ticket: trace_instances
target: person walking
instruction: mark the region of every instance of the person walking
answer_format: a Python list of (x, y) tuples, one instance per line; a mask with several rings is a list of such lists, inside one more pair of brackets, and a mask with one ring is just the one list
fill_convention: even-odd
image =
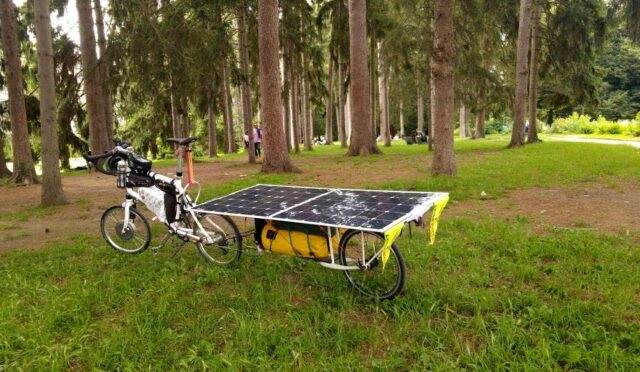
[(248, 149), (249, 145), (249, 138), (248, 133), (244, 133), (243, 136), (244, 143), (245, 145), (245, 149)]
[(261, 155), (261, 147), (262, 129), (256, 124), (254, 124), (253, 133), (254, 142), (255, 148), (255, 154), (258, 159)]

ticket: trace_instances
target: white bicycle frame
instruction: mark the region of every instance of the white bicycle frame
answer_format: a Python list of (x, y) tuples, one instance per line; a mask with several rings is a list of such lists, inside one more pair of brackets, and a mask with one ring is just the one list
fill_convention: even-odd
[[(175, 186), (176, 194), (179, 206), (177, 213), (176, 220), (180, 220), (182, 211), (190, 214), (199, 231), (204, 235), (204, 239), (195, 234), (196, 228), (187, 228), (179, 226), (175, 222), (171, 224), (167, 224), (170, 230), (181, 236), (186, 237), (195, 242), (208, 244), (212, 244), (216, 242), (202, 225), (193, 208), (195, 204), (187, 193), (187, 187), (183, 187), (182, 182), (182, 168), (183, 156), (186, 146), (180, 146), (180, 155), (178, 158), (176, 177), (172, 178), (155, 172), (150, 172), (149, 176), (155, 180)], [(122, 234), (129, 225), (130, 210), (136, 201), (143, 202), (141, 195), (133, 188), (125, 187), (126, 199), (122, 205), (125, 213)], [(215, 228), (222, 233), (222, 237), (218, 240), (224, 239), (224, 230), (208, 217), (204, 218)], [(118, 150), (128, 152), (128, 149), (117, 147)], [(129, 172), (128, 165), (127, 172)]]

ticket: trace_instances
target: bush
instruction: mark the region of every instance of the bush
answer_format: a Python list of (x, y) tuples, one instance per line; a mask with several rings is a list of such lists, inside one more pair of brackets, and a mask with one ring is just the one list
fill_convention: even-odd
[(620, 123), (607, 121), (603, 116), (599, 116), (596, 125), (596, 130), (598, 134), (622, 134), (622, 127)]
[(609, 121), (603, 116), (599, 116), (595, 121), (588, 115), (580, 115), (574, 112), (570, 117), (556, 119), (553, 123), (550, 128), (544, 131), (548, 133), (565, 134), (601, 134), (612, 135), (625, 134), (633, 136), (640, 136), (640, 113), (636, 116), (635, 120), (627, 121)]
[(485, 134), (504, 134), (509, 132), (512, 128), (513, 124), (510, 118), (492, 118), (486, 122), (485, 127)]
[(589, 134), (594, 133), (595, 127), (592, 122), (592, 118), (588, 115), (580, 115), (574, 112), (570, 117), (564, 118), (559, 118), (554, 121), (551, 128), (547, 131), (551, 133), (562, 134)]
[(637, 137), (640, 137), (640, 112), (636, 115), (635, 119), (630, 122), (628, 127), (627, 130), (629, 135)]

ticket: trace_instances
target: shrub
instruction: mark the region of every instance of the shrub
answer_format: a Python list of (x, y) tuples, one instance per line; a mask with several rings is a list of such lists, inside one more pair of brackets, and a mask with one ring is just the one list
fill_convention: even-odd
[(636, 115), (635, 120), (630, 121), (630, 122), (627, 129), (628, 134), (636, 137), (640, 137), (640, 112)]
[(485, 127), (485, 134), (502, 134), (507, 133), (512, 129), (513, 124), (510, 118), (492, 118), (486, 122)]
[(575, 133), (573, 134), (581, 133), (588, 134), (593, 133), (594, 127), (591, 121), (591, 117), (588, 115), (580, 115), (574, 112), (570, 117), (564, 118), (560, 118), (556, 119), (549, 130), (550, 133), (566, 134)]
[(599, 116), (596, 125), (597, 130), (596, 130), (598, 134), (622, 134), (622, 127), (620, 123), (607, 121), (607, 119), (602, 116)]
[(568, 134), (606, 134), (610, 135), (625, 134), (636, 136), (640, 136), (640, 113), (637, 115), (635, 120), (609, 121), (603, 116), (599, 116), (595, 121), (588, 115), (580, 115), (574, 112), (570, 117), (556, 119), (550, 128), (546, 130), (547, 133)]

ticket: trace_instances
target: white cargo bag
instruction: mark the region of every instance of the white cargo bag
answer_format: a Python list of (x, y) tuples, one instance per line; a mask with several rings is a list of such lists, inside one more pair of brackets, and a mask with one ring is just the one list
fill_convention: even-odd
[(164, 199), (165, 193), (161, 190), (155, 186), (149, 187), (141, 188), (137, 191), (140, 195), (142, 200), (146, 206), (151, 212), (155, 214), (156, 218), (162, 223), (166, 223), (166, 214), (165, 210)]

